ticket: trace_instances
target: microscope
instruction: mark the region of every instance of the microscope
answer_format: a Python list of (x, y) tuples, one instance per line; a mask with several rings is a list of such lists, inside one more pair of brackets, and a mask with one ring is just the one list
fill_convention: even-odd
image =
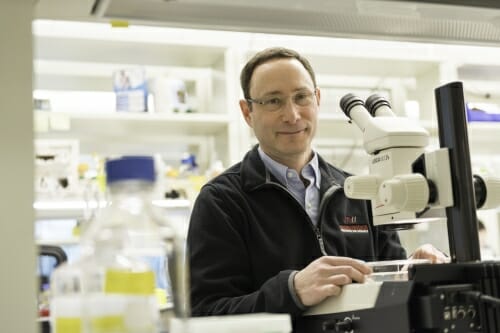
[(435, 89), (435, 95), (438, 118), (440, 149), (428, 150), (429, 136), (427, 131), (410, 120), (394, 115), (386, 98), (374, 94), (365, 101), (351, 94), (344, 96), (339, 103), (346, 116), (359, 127), (363, 134), (364, 148), (370, 156), (369, 175), (350, 176), (344, 182), (344, 192), (348, 198), (370, 200), (374, 227), (395, 230), (410, 228), (417, 223), (430, 223), (438, 219), (429, 212), (440, 210), (446, 213), (450, 258), (450, 263), (409, 265), (405, 278), (346, 285), (339, 296), (329, 298), (308, 310), (297, 322), (296, 332), (383, 333), (496, 333), (500, 332), (500, 262), (481, 262), (477, 222), (476, 209), (494, 208), (500, 206), (500, 178), (472, 175), (462, 82), (453, 82)]

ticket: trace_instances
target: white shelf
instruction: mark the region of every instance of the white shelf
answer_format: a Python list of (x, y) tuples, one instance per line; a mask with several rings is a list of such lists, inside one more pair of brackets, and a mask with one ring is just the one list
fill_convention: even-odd
[[(83, 200), (73, 199), (75, 200), (65, 199), (59, 200), (53, 199), (55, 200), (46, 200), (36, 201), (33, 206), (35, 210), (36, 219), (80, 219), (84, 217), (86, 210), (94, 210), (98, 207), (104, 207), (106, 202), (101, 202), (91, 201), (87, 202)], [(182, 209), (189, 210), (191, 206), (191, 202), (189, 200), (181, 199), (165, 199), (163, 200), (153, 200), (152, 204), (156, 207), (166, 209)]]
[(493, 139), (500, 134), (500, 122), (469, 122), (468, 125), (468, 129), (472, 136), (473, 135), (481, 136), (486, 139), (486, 138), (492, 141), (496, 141)]
[(71, 245), (75, 245), (79, 244), (80, 238), (78, 237), (71, 237), (69, 238), (59, 239), (53, 238), (55, 239), (49, 239), (37, 240), (36, 243), (38, 245), (45, 245), (58, 246)]
[(192, 139), (203, 136), (215, 136), (227, 133), (229, 121), (227, 115), (202, 113), (179, 114), (122, 113), (59, 113), (41, 112), (36, 112), (36, 127), (41, 129), (35, 134), (38, 139), (78, 139), (82, 145), (89, 142), (99, 142), (103, 145), (115, 144), (118, 148), (121, 144), (137, 144), (160, 143), (164, 144), (170, 141), (176, 141), (189, 142), (189, 138), (181, 138), (181, 136), (188, 136)]
[(500, 123), (488, 122), (472, 122), (468, 124), (468, 134), (471, 154), (485, 154), (500, 155), (500, 147), (498, 138), (500, 137)]
[[(234, 132), (235, 118), (228, 111), (228, 100), (235, 100), (233, 107), (237, 108), (237, 97), (229, 95), (228, 72), (232, 72), (237, 55), (227, 51), (242, 42), (242, 36), (249, 34), (144, 26), (131, 26), (125, 29), (116, 29), (105, 23), (73, 22), (38, 20), (33, 24), (34, 46), (34, 84), (37, 98), (50, 99), (52, 112), (35, 112), (36, 139), (78, 139), (81, 153), (94, 153), (106, 156), (129, 154), (158, 154), (171, 155), (178, 152), (188, 152), (196, 154), (200, 166), (204, 171), (215, 159), (221, 159), (226, 166), (235, 159), (237, 140), (230, 140), (230, 133)], [(153, 99), (148, 99), (148, 109), (154, 109), (154, 78), (172, 78), (184, 80), (189, 91), (188, 104), (198, 112), (187, 114), (146, 113), (113, 113), (115, 105), (112, 76), (113, 72), (119, 69), (139, 67), (144, 69)]]

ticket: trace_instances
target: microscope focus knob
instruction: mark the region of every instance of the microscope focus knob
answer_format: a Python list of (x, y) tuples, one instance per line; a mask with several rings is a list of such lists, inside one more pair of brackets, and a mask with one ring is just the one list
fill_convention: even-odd
[(420, 174), (408, 174), (396, 176), (382, 183), (379, 190), (379, 198), (382, 203), (388, 206), (392, 206), (402, 211), (417, 212), (422, 210), (427, 206), (429, 199), (429, 187), (426, 178)]
[(500, 206), (500, 178), (491, 176), (481, 176), (486, 188), (485, 200), (482, 206), (477, 208), (484, 209), (489, 209), (496, 208)]
[(347, 178), (344, 183), (344, 192), (348, 198), (357, 199), (362, 199), (369, 200), (377, 198), (378, 188), (379, 182), (378, 177), (367, 175), (362, 176), (351, 176)]

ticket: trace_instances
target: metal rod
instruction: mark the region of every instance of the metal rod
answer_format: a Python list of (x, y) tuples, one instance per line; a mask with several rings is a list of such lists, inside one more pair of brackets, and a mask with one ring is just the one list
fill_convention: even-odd
[(435, 89), (435, 94), (439, 128), (440, 146), (448, 148), (449, 152), (454, 202), (453, 206), (446, 209), (450, 253), (452, 261), (457, 263), (481, 260), (480, 252), (474, 189), (471, 167), (469, 145), (462, 82), (452, 82)]

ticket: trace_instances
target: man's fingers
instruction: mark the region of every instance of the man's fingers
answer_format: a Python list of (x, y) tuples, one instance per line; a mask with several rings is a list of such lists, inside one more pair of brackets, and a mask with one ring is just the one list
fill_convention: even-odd
[(334, 285), (341, 286), (346, 285), (352, 283), (352, 278), (344, 274), (337, 274), (339, 275), (334, 275), (329, 278), (329, 282)]
[(355, 268), (350, 266), (336, 266), (338, 267), (333, 267), (331, 270), (331, 276), (335, 276), (342, 275), (348, 277), (351, 281), (364, 282), (365, 276), (366, 275), (359, 271)]
[(350, 266), (354, 268), (360, 272), (365, 275), (371, 273), (372, 271), (371, 267), (370, 267), (364, 262), (363, 261), (347, 257), (326, 256), (321, 258), (328, 264), (332, 266)]
[(317, 259), (301, 270), (296, 273), (293, 280), (295, 291), (300, 301), (306, 306), (309, 306), (320, 303), (325, 297), (339, 295), (341, 291), (342, 286), (350, 284), (354, 281), (361, 282), (365, 282), (365, 275), (372, 273), (371, 268), (362, 261), (355, 259), (344, 257), (323, 256)]
[(416, 259), (426, 259), (431, 261), (431, 263), (444, 263), (449, 261), (449, 258), (443, 253), (430, 244), (425, 244), (417, 249), (411, 257), (411, 258)]
[(340, 287), (336, 285), (332, 284), (330, 285), (325, 285), (324, 290), (325, 295), (330, 296), (337, 296), (339, 295), (341, 291), (341, 287)]

